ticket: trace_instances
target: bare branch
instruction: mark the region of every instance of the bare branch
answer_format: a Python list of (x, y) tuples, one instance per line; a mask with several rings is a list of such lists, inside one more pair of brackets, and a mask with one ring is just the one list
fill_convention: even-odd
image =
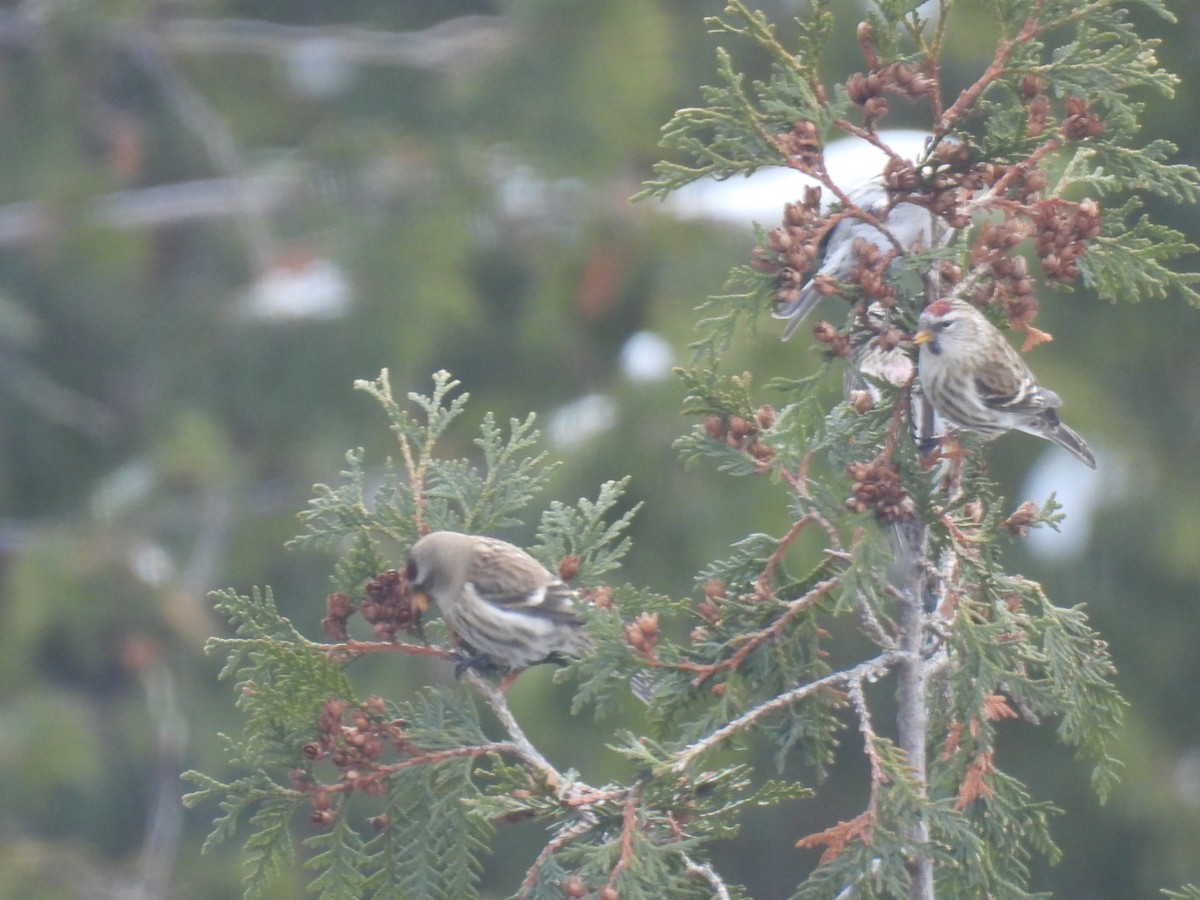
[(540, 771), (551, 786), (557, 789), (563, 786), (563, 777), (527, 738), (507, 704), (504, 694), (472, 670), (468, 670), (464, 677), (484, 698), (509, 736), (515, 753), (528, 764)]
[(895, 640), (887, 634), (871, 606), (865, 593), (861, 591), (858, 594), (857, 605), (864, 632), (878, 646), (885, 649), (894, 649), (896, 645)]
[(674, 771), (683, 771), (695, 757), (721, 743), (730, 737), (748, 728), (764, 715), (777, 711), (802, 700), (820, 691), (842, 686), (853, 680), (876, 679), (883, 676), (894, 665), (908, 657), (906, 651), (892, 650), (863, 662), (847, 670), (833, 673), (783, 693), (760, 705), (752, 708), (723, 726), (678, 752), (673, 765)]
[(637, 825), (638, 804), (640, 799), (640, 792), (636, 786), (627, 793), (624, 801), (622, 813), (622, 827), (619, 857), (608, 878), (607, 886), (613, 888), (619, 875), (629, 864), (633, 856), (633, 840)]
[(118, 417), (103, 404), (60, 384), (39, 368), (27, 362), (17, 354), (0, 347), (0, 378), (8, 389), (49, 421), (75, 430), (98, 443), (104, 443), (114, 436), (119, 426)]
[[(899, 607), (899, 641), (903, 656), (898, 675), (897, 700), (898, 744), (905, 752), (920, 794), (925, 796), (928, 777), (926, 754), (926, 744), (928, 737), (928, 710), (926, 700), (927, 673), (921, 653), (925, 637), (925, 625), (923, 613), (924, 574), (920, 566), (913, 566), (911, 582), (902, 589)], [(910, 864), (911, 881), (909, 895), (910, 900), (934, 900), (933, 866), (930, 856), (922, 850), (916, 850)], [(929, 840), (928, 822), (923, 818), (917, 818), (909, 827), (909, 835), (916, 846), (923, 847)]]
[(652, 665), (697, 673), (694, 684), (699, 685), (718, 672), (738, 669), (751, 652), (767, 640), (781, 633), (794, 618), (817, 602), (841, 583), (842, 577), (840, 573), (816, 584), (801, 596), (788, 602), (783, 612), (768, 625), (758, 631), (741, 636), (737, 639), (738, 648), (728, 657), (712, 664), (700, 664), (687, 662), (663, 663), (652, 657), (648, 660)]
[(705, 880), (713, 890), (714, 896), (720, 900), (730, 900), (730, 894), (728, 888), (718, 874), (709, 864), (699, 864), (685, 856), (686, 864), (688, 873)]
[(260, 218), (278, 209), (305, 186), (298, 173), (290, 172), (227, 178), (204, 179), (114, 192), (95, 197), (77, 209), (65, 210), (54, 204), (37, 201), (16, 202), (0, 207), (0, 246), (17, 245), (35, 240), (56, 229), (69, 212), (71, 222), (97, 227), (129, 229), (150, 229), (242, 215), (249, 209)]
[(1038, 13), (1030, 15), (1017, 35), (999, 46), (992, 62), (982, 75), (971, 85), (962, 91), (952, 106), (945, 110), (938, 123), (939, 131), (944, 133), (954, 126), (959, 118), (972, 108), (979, 96), (997, 79), (1004, 74), (1009, 57), (1017, 46), (1030, 40), (1037, 35), (1039, 29)]
[(365, 65), (403, 66), (450, 74), (460, 74), (478, 69), (513, 50), (517, 42), (517, 32), (509, 20), (502, 16), (470, 15), (444, 21), (424, 30), (409, 32), (392, 32), (350, 27), (319, 27), (288, 25), (266, 21), (235, 19), (192, 20), (179, 19), (163, 23), (158, 33), (165, 47), (175, 53), (207, 54), (247, 54), (289, 59), (306, 49), (319, 45), (328, 53), (351, 63)]
[(337, 643), (313, 644), (313, 648), (330, 656), (345, 660), (359, 656), (382, 652), (398, 652), (416, 656), (426, 656), (453, 661), (459, 659), (454, 651), (434, 646), (393, 641), (365, 641), (351, 639)]
[(347, 793), (363, 789), (364, 785), (373, 782), (378, 782), (397, 772), (416, 767), (444, 762), (451, 759), (472, 758), (494, 754), (509, 754), (521, 756), (520, 747), (509, 741), (498, 741), (475, 745), (465, 745), (422, 753), (391, 763), (378, 765), (364, 773), (356, 771), (353, 778), (345, 778), (340, 783), (322, 786), (330, 793)]
[(544, 847), (528, 870), (517, 895), (518, 898), (528, 897), (536, 883), (538, 875), (550, 857), (572, 841), (582, 836), (592, 827), (592, 822), (585, 820), (579, 820), (560, 830)]
[[(123, 42), (129, 53), (143, 69), (175, 109), (185, 127), (202, 143), (215, 169), (220, 173), (233, 179), (240, 186), (246, 174), (230, 128), (225, 120), (189, 82), (164, 52), (154, 32), (142, 29), (126, 32)], [(241, 201), (239, 192), (239, 202), (235, 208), (249, 256), (257, 274), (266, 272), (275, 255), (275, 246), (268, 222), (258, 209)]]
[(875, 743), (877, 737), (873, 727), (871, 714), (865, 698), (861, 678), (849, 682), (847, 691), (858, 720), (860, 732), (864, 740), (864, 750), (869, 762), (871, 774), (871, 782), (869, 811), (874, 814), (877, 806), (878, 788), (887, 781)]

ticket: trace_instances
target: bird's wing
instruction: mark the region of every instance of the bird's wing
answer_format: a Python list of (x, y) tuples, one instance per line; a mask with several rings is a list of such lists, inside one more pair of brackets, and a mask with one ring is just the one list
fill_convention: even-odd
[(494, 593), (495, 585), (482, 584), (477, 581), (468, 582), (478, 595), (493, 605), (506, 610), (525, 613), (529, 615), (567, 624), (577, 624), (581, 621), (576, 612), (574, 604), (575, 592), (562, 582), (556, 580), (534, 589), (516, 593)]
[[(822, 261), (821, 269), (826, 269), (825, 262), (832, 262), (839, 249), (843, 248), (843, 255), (850, 253), (854, 238), (863, 237), (882, 247), (890, 242), (873, 226), (856, 216), (847, 216), (825, 231), (818, 243), (818, 259)], [(888, 191), (880, 178), (875, 178), (849, 191), (848, 199), (864, 212), (879, 219), (885, 219), (889, 213), (890, 201)], [(837, 269), (836, 265), (827, 268)]]
[(975, 385), (982, 403), (993, 410), (1016, 413), (1027, 412), (1036, 412), (1061, 406), (1061, 400), (1056, 394), (1039, 386), (1025, 363), (1009, 345), (1005, 344), (1005, 364), (980, 367), (975, 374)]
[(503, 545), (486, 545), (481, 548), (466, 580), (481, 598), (499, 607), (563, 621), (577, 621), (573, 603), (575, 592), (532, 557), (524, 553), (514, 553), (511, 547)]
[(975, 382), (981, 402), (990, 409), (1003, 412), (1021, 413), (1026, 412), (1032, 413), (1056, 408), (1061, 405), (1061, 400), (1054, 394), (1041, 388), (1029, 377), (1019, 378), (1015, 373), (988, 370), (976, 373)]

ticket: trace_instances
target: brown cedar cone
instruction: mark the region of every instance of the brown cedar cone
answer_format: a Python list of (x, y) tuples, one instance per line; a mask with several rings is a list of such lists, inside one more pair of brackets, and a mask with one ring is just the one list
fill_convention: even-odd
[(845, 501), (848, 508), (857, 512), (864, 512), (872, 508), (878, 517), (887, 522), (911, 521), (916, 515), (915, 504), (904, 488), (897, 467), (890, 461), (880, 457), (868, 462), (856, 462), (848, 465), (847, 470), (854, 482), (852, 496)]

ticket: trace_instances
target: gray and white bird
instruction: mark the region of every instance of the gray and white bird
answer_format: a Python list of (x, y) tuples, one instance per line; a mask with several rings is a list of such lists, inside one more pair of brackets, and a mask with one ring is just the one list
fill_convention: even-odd
[(782, 340), (787, 340), (823, 297), (814, 285), (815, 277), (822, 276), (838, 281), (847, 281), (858, 263), (854, 245), (859, 237), (873, 244), (884, 254), (897, 250), (896, 243), (906, 253), (918, 248), (929, 249), (946, 243), (955, 231), (927, 209), (914, 203), (899, 202), (892, 206), (888, 189), (881, 178), (875, 178), (849, 192), (848, 197), (858, 208), (881, 222), (895, 240), (896, 244), (879, 228), (859, 218), (847, 216), (826, 234), (822, 242), (821, 262), (815, 275), (802, 286), (796, 298), (774, 310), (773, 317), (790, 320), (783, 330)]
[(421, 538), (412, 546), (405, 572), (412, 589), (431, 598), (437, 604), (449, 628), (476, 656), (465, 665), (488, 663), (515, 670), (563, 657), (579, 656), (590, 645), (575, 608), (576, 593), (526, 551), (502, 540), (439, 530)]
[(1059, 445), (1094, 470), (1097, 461), (1083, 438), (1060, 421), (1057, 410), (1063, 403), (1056, 393), (1039, 385), (1026, 363), (1001, 333), (977, 308), (963, 300), (943, 298), (928, 305), (920, 316), (913, 342), (919, 346), (918, 372), (924, 393), (937, 414), (958, 428), (992, 437), (1016, 428)]

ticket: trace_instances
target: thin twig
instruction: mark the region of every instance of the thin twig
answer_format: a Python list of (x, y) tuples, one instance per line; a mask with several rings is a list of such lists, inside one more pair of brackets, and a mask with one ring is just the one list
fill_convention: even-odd
[(812, 515), (806, 514), (796, 521), (786, 534), (778, 541), (776, 549), (767, 559), (763, 570), (756, 583), (757, 591), (760, 598), (766, 600), (774, 599), (774, 591), (770, 586), (776, 569), (787, 550), (806, 525), (817, 520)]
[(767, 626), (743, 638), (736, 651), (727, 658), (711, 664), (666, 664), (667, 666), (697, 672), (696, 685), (700, 684), (716, 673), (739, 668), (749, 654), (767, 640), (781, 633), (793, 618), (810, 607), (841, 583), (844, 574), (840, 573), (830, 578), (819, 582), (800, 597), (788, 602), (784, 611)]
[(709, 884), (718, 900), (730, 900), (729, 890), (719, 875), (710, 865), (697, 863), (690, 858), (684, 855), (686, 871), (690, 874), (703, 879)]
[(636, 786), (625, 797), (622, 813), (622, 826), (619, 857), (607, 881), (607, 887), (613, 888), (619, 875), (629, 864), (634, 852), (633, 842), (637, 824), (638, 803), (641, 797), (640, 792)]
[[(895, 236), (889, 228), (886, 221), (897, 200), (894, 198), (880, 218), (856, 204), (846, 192), (841, 189), (824, 170), (823, 163), (820, 170), (805, 172), (817, 179), (833, 193), (843, 208), (840, 212), (828, 220), (827, 228), (832, 228), (845, 218), (855, 218), (870, 225), (886, 237), (900, 255), (907, 255), (908, 249)], [(870, 133), (863, 130), (844, 120), (838, 119), (837, 124), (856, 136), (869, 139)], [(903, 164), (908, 164), (892, 148), (880, 139), (876, 138), (870, 142)]]
[(1036, 0), (1037, 12), (1029, 16), (1016, 36), (1000, 45), (990, 65), (974, 84), (963, 90), (952, 106), (945, 111), (938, 124), (938, 132), (943, 133), (948, 132), (954, 124), (990, 85), (1004, 73), (1007, 61), (1017, 46), (1034, 38), (1038, 32), (1038, 15), (1043, 5), (1043, 0)]
[(857, 604), (861, 622), (864, 631), (868, 637), (880, 647), (886, 649), (895, 649), (897, 643), (884, 629), (867, 599), (865, 592), (859, 591)]
[(887, 781), (875, 743), (877, 737), (872, 724), (871, 713), (864, 697), (862, 679), (851, 680), (846, 690), (854, 708), (864, 742), (864, 752), (868, 759), (871, 773), (871, 784), (869, 806), (869, 810), (873, 815), (877, 809), (878, 793), (879, 787)]
[(811, 502), (812, 498), (808, 485), (808, 471), (816, 451), (809, 451), (802, 459), (795, 475), (785, 470), (781, 471), (781, 475), (799, 496)]
[[(290, 61), (307, 48), (319, 46), (330, 59), (352, 65), (405, 66), (434, 72), (454, 74), (477, 69), (517, 47), (519, 35), (511, 20), (506, 16), (469, 15), (446, 20), (432, 27), (417, 31), (397, 32), (342, 26), (305, 26), (244, 19), (180, 19), (164, 22), (160, 27), (160, 39), (172, 52), (183, 53), (260, 55)], [(113, 29), (119, 40), (124, 31)]]
[(527, 763), (540, 771), (550, 785), (556, 789), (563, 785), (563, 776), (541, 753), (525, 735), (507, 704), (505, 695), (475, 672), (468, 669), (464, 677), (484, 698), (504, 729), (508, 734), (515, 748), (515, 752)]
[[(785, 469), (780, 469), (780, 476), (800, 498), (812, 502), (812, 497), (808, 485), (808, 470), (814, 454), (810, 452), (804, 456), (796, 473), (791, 472)], [(825, 532), (829, 541), (829, 545), (832, 550), (840, 550), (842, 546), (841, 539), (839, 532), (827, 518), (815, 509), (810, 509), (805, 513), (805, 517), (820, 525)]]
[[(123, 40), (129, 52), (175, 109), (183, 124), (203, 145), (213, 166), (222, 174), (242, 183), (245, 179), (246, 173), (229, 125), (199, 92), (195, 90), (169, 57), (161, 51), (157, 37), (150, 30), (143, 29), (127, 34)], [(238, 218), (248, 253), (257, 275), (266, 272), (276, 255), (274, 240), (267, 221), (258, 208), (247, 202), (239, 202), (237, 208)]]
[(517, 894), (518, 898), (528, 897), (534, 886), (541, 870), (552, 855), (574, 840), (587, 833), (594, 823), (581, 819), (562, 829), (547, 843), (528, 870)]
[(837, 118), (833, 124), (849, 135), (859, 138), (868, 142), (877, 149), (881, 151), (898, 164), (908, 166), (908, 160), (904, 159), (901, 155), (876, 133), (855, 124), (844, 118)]
[(800, 701), (816, 693), (842, 685), (854, 679), (877, 678), (886, 673), (892, 666), (908, 657), (906, 652), (899, 650), (890, 650), (849, 669), (830, 674), (785, 692), (751, 709), (675, 754), (673, 770), (681, 773), (694, 758), (736, 734), (750, 727), (762, 717)]
[(1019, 176), (1037, 168), (1045, 157), (1062, 148), (1062, 142), (1057, 139), (1049, 139), (1034, 150), (1020, 163), (1010, 166), (1003, 176), (995, 182), (989, 190), (979, 198), (967, 204), (968, 211), (987, 206), (991, 202), (1003, 199), (1003, 194)]
[(416, 656), (425, 656), (452, 661), (458, 660), (458, 654), (451, 650), (434, 646), (392, 641), (380, 641), (372, 642), (349, 639), (343, 642), (312, 644), (313, 648), (328, 655), (350, 660), (359, 656), (383, 652), (399, 652)]
[(376, 782), (405, 769), (434, 764), (457, 758), (475, 758), (492, 754), (511, 754), (518, 757), (522, 756), (521, 748), (513, 741), (498, 741), (475, 745), (466, 745), (435, 751), (423, 752), (393, 763), (379, 764), (367, 771), (355, 770), (354, 777), (335, 784), (322, 786), (330, 793), (349, 792), (362, 789), (365, 782)]

